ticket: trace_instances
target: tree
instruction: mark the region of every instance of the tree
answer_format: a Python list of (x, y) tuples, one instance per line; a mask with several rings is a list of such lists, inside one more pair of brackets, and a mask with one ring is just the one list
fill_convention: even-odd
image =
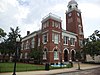
[(2, 28), (0, 28), (0, 38), (3, 37), (7, 36), (6, 35), (6, 34)]
[[(6, 42), (7, 49), (9, 54), (9, 56), (14, 53), (15, 53), (16, 47), (16, 39), (19, 35), (21, 39), (19, 28), (20, 27), (16, 27), (16, 29), (15, 29), (11, 27), (11, 29), (10, 27), (11, 32), (9, 32), (7, 41)], [(21, 47), (20, 46), (20, 48), (21, 48)], [(20, 51), (19, 52), (20, 54)]]
[(36, 48), (32, 49), (32, 53), (31, 51), (30, 56), (32, 59), (33, 57), (36, 64), (41, 64), (42, 62), (43, 54), (42, 47), (34, 47)]
[(94, 32), (89, 38), (85, 39), (84, 38), (83, 45), (83, 53), (85, 54), (89, 54), (94, 60), (94, 57), (100, 55), (100, 31), (97, 30), (95, 31)]

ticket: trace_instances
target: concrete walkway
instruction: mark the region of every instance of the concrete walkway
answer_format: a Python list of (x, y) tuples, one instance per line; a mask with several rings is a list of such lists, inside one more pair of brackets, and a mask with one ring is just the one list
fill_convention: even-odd
[[(77, 63), (76, 65), (75, 63), (73, 68), (70, 68), (58, 69), (46, 71), (34, 71), (20, 72), (16, 72), (16, 75), (48, 75), (60, 73), (71, 72), (80, 71), (76, 69), (78, 69), (77, 66), (78, 68)], [(100, 65), (96, 65), (88, 64), (80, 64), (80, 66), (81, 70), (85, 70), (89, 69), (96, 68), (100, 67)], [(0, 75), (12, 75), (12, 73), (0, 73)]]

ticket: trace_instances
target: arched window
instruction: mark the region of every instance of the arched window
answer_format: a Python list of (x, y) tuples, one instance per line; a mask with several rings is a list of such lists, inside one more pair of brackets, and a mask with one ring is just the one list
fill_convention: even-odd
[(58, 60), (58, 52), (55, 48), (54, 53), (54, 60)]

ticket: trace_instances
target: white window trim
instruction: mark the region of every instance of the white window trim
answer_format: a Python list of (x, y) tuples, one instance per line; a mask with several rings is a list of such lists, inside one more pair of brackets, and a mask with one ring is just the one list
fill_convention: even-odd
[(47, 50), (45, 50), (42, 52), (45, 53), (45, 58), (43, 53), (43, 61), (44, 60), (48, 59), (47, 58)]
[[(54, 56), (54, 60), (59, 60), (59, 54), (57, 50), (57, 58), (55, 58), (55, 53)], [(55, 50), (54, 49), (54, 51), (55, 51)]]
[(35, 38), (32, 38), (31, 45), (32, 48), (34, 48), (35, 42)]
[(38, 38), (38, 46), (40, 46), (40, 38)]
[(68, 45), (69, 37), (67, 36), (65, 36), (64, 35), (63, 39), (65, 42), (65, 37), (67, 38), (67, 44), (65, 43), (62, 44), (64, 45)]
[[(48, 41), (48, 33), (44, 34), (42, 36), (42, 42), (43, 44), (47, 44)], [(47, 39), (46, 43), (44, 40), (44, 36), (46, 36), (47, 38), (45, 39)]]
[[(71, 46), (75, 46), (75, 38), (70, 38), (70, 44)], [(71, 39), (74, 39), (74, 43), (72, 45), (71, 43)]]

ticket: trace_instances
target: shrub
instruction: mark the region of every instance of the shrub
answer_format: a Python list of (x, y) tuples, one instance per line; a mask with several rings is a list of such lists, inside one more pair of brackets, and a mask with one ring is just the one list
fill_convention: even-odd
[(72, 67), (71, 63), (70, 63), (66, 65), (67, 68), (71, 68)]

